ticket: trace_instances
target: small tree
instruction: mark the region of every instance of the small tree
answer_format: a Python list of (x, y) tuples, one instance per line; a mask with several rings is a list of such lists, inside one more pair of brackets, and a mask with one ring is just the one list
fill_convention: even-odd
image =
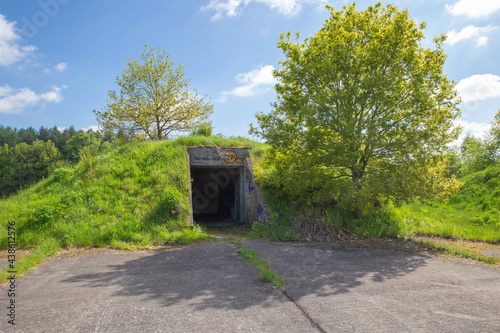
[(199, 98), (196, 90), (188, 90), (190, 82), (185, 76), (183, 66), (178, 65), (174, 68), (174, 63), (169, 61), (169, 55), (159, 48), (148, 49), (147, 45), (140, 57), (140, 61), (130, 58), (121, 77), (117, 77), (116, 82), (120, 89), (119, 93), (113, 90), (109, 91), (108, 106), (101, 111), (93, 110), (103, 130), (116, 132), (120, 130), (130, 133), (144, 134), (148, 138), (154, 140), (167, 139), (172, 132), (179, 131), (188, 131), (198, 124), (208, 121), (209, 116), (213, 113), (213, 106), (203, 98)]
[(445, 178), (447, 145), (458, 137), (459, 131), (453, 128), (452, 121), (459, 116), (459, 99), (452, 83), (442, 72), (446, 55), (441, 47), (446, 37), (442, 35), (434, 39), (435, 49), (422, 48), (424, 23), (417, 24), (410, 18), (407, 10), (401, 11), (390, 5), (384, 7), (379, 3), (362, 11), (357, 12), (354, 4), (337, 11), (328, 6), (331, 16), (319, 32), (301, 43), (299, 34), (293, 41), (290, 33), (281, 35), (278, 46), (285, 54), (287, 60), (280, 62), (281, 69), (275, 70), (277, 99), (272, 114), (257, 114), (258, 127), (251, 126), (250, 133), (262, 136), (273, 148), (266, 161), (268, 168), (259, 171), (263, 182), (281, 189), (286, 193), (318, 200), (329, 198), (350, 208), (368, 206), (378, 197), (392, 198), (397, 202), (406, 201), (415, 196), (432, 198), (452, 192), (458, 188), (458, 181)]

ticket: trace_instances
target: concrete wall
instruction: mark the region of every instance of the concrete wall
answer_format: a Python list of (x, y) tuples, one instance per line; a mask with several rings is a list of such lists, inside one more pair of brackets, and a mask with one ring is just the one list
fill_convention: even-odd
[[(239, 174), (237, 188), (239, 198), (238, 207), (239, 211), (237, 222), (243, 222), (250, 224), (257, 220), (261, 219), (263, 212), (263, 203), (257, 187), (254, 183), (252, 172), (252, 166), (249, 154), (250, 148), (227, 148), (215, 147), (211, 148), (199, 147), (188, 147), (188, 158), (191, 170), (202, 168), (214, 168), (214, 172), (209, 172), (207, 177), (211, 177), (212, 183), (207, 188), (213, 189), (214, 186), (224, 187), (226, 176), (231, 176), (237, 169)], [(203, 190), (196, 189), (196, 193), (193, 193), (193, 198), (200, 199), (200, 196), (210, 196), (210, 193), (203, 193)]]

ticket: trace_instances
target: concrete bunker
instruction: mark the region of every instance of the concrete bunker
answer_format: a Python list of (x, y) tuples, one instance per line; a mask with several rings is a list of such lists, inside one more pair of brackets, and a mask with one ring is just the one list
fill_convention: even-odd
[(191, 188), (192, 223), (204, 224), (210, 226), (227, 226), (242, 223), (252, 224), (254, 221), (262, 219), (263, 208), (258, 191), (253, 181), (249, 152), (250, 148), (188, 147), (188, 159), (190, 168)]

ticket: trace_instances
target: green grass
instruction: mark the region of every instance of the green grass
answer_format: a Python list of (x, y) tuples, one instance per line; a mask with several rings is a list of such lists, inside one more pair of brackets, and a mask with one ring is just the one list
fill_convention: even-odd
[(402, 234), (419, 234), (436, 235), (453, 238), (459, 238), (496, 243), (500, 243), (500, 166), (493, 166), (485, 170), (471, 174), (461, 179), (464, 184), (458, 193), (451, 196), (447, 203), (434, 202), (430, 205), (425, 205), (417, 201), (399, 208), (389, 208), (400, 229)]
[(188, 196), (190, 183), (185, 149), (168, 142), (142, 142), (120, 146), (104, 154), (94, 157), (86, 156), (73, 168), (57, 169), (51, 177), (16, 195), (0, 201), (0, 221), (4, 224), (0, 231), (0, 245), (5, 249), (7, 245), (5, 221), (15, 221), (17, 232), (17, 246), (21, 248), (30, 248), (42, 245), (48, 239), (56, 239), (62, 247), (83, 246), (108, 246), (114, 243), (126, 242), (139, 247), (145, 247), (173, 240), (171, 233), (188, 227), (190, 212)]
[(400, 234), (405, 235), (423, 234), (424, 235), (436, 235), (449, 238), (457, 238), (494, 243), (500, 243), (500, 226), (496, 218), (491, 218), (486, 220), (481, 217), (485, 214), (479, 210), (469, 210), (461, 208), (449, 203), (441, 203), (437, 202), (430, 206), (415, 202), (399, 208), (390, 207), (396, 224), (400, 230)]
[(241, 239), (239, 238), (233, 237), (235, 236), (231, 236), (224, 239), (224, 240), (232, 244), (238, 246), (236, 247), (241, 247)]
[(265, 261), (261, 258), (255, 250), (241, 247), (238, 249), (238, 253), (245, 259), (255, 268), (260, 272), (260, 275), (263, 280), (272, 284), (273, 288), (283, 291), (285, 290), (284, 284), (280, 276), (276, 274), (272, 268), (271, 268), (269, 260)]
[(268, 208), (270, 221), (266, 221), (266, 223), (254, 223), (250, 237), (254, 239), (259, 238), (264, 238), (273, 241), (298, 241), (299, 235), (293, 228), (295, 222), (302, 219), (309, 220), (320, 220), (327, 224), (332, 225), (345, 231), (356, 237), (394, 237), (398, 236), (400, 231), (392, 216), (385, 210), (377, 209), (367, 212), (360, 216), (355, 213), (341, 210), (331, 206), (310, 205), (301, 201), (286, 197), (278, 196), (273, 189), (263, 188), (262, 193)]
[(284, 292), (285, 290), (285, 286), (281, 278), (271, 267), (269, 259), (265, 261), (261, 258), (255, 250), (242, 247), (241, 243), (242, 239), (232, 236), (223, 239), (226, 241), (238, 247), (238, 253), (254, 267), (258, 270), (263, 281), (267, 282), (271, 284), (273, 288), (278, 289)]
[[(43, 245), (32, 251), (29, 254), (14, 262), (14, 266), (12, 270), (16, 272), (15, 276), (17, 277), (22, 276), (32, 271), (34, 267), (43, 261), (55, 255), (60, 249), (59, 242), (53, 239), (48, 239)], [(0, 271), (0, 283), (7, 281), (11, 274), (6, 271), (10, 270), (8, 269)]]
[(298, 236), (292, 229), (297, 220), (320, 220), (327, 224), (340, 228), (353, 236), (362, 238), (377, 237), (408, 237), (412, 235), (434, 235), (447, 238), (469, 239), (475, 241), (482, 241), (495, 244), (500, 242), (500, 165), (467, 176), (463, 179), (464, 185), (458, 193), (451, 196), (448, 202), (434, 202), (430, 204), (424, 204), (417, 200), (401, 207), (394, 207), (390, 202), (381, 208), (377, 207), (359, 214), (338, 209), (332, 205), (311, 205), (289, 197), (282, 197), (275, 195), (276, 191), (272, 189), (262, 189), (263, 195), (269, 210), (270, 221), (264, 224), (258, 223), (254, 224), (251, 235), (252, 238), (264, 238), (274, 241), (295, 241)]

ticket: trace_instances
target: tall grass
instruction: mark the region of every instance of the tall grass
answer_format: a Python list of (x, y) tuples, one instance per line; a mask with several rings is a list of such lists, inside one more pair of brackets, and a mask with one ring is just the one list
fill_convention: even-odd
[(443, 203), (435, 202), (430, 206), (416, 201), (412, 203), (398, 208), (392, 207), (388, 207), (399, 229), (401, 234), (410, 235), (416, 234), (435, 235), (452, 238), (468, 239), (478, 241), (485, 241), (491, 243), (500, 243), (500, 221), (491, 214), (485, 214), (482, 210), (476, 209), (465, 209), (457, 206), (451, 203)]
[(464, 184), (458, 193), (450, 197), (447, 203), (435, 202), (430, 205), (425, 205), (417, 201), (399, 208), (388, 207), (395, 218), (402, 233), (409, 234), (418, 234), (437, 235), (454, 238), (461, 238), (496, 243), (500, 243), (500, 164), (481, 171), (470, 174), (460, 180)]

